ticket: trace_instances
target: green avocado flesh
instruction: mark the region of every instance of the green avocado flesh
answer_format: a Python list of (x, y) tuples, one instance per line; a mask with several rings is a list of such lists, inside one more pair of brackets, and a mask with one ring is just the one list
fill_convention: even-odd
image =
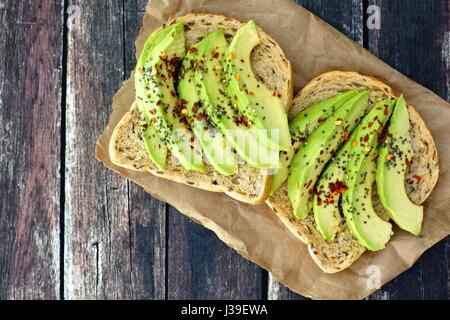
[(372, 251), (376, 251), (384, 249), (392, 234), (392, 225), (388, 222), (380, 218), (374, 210), (372, 203), (372, 187), (375, 180), (376, 170), (376, 162), (377, 150), (375, 149), (369, 155), (365, 155), (361, 163), (360, 170), (351, 171), (355, 174), (347, 179), (348, 186), (348, 190), (344, 192), (343, 197), (342, 207), (346, 220), (348, 226), (353, 235), (357, 238), (360, 244)]
[[(349, 138), (337, 154), (330, 162), (321, 176), (316, 186), (314, 194), (313, 205), (314, 216), (318, 230), (327, 241), (333, 240), (339, 226), (342, 221), (339, 209), (339, 202), (342, 194), (348, 187), (344, 180), (352, 173), (349, 170), (352, 161), (360, 160), (357, 155), (366, 154), (376, 147), (378, 139), (385, 124), (388, 120), (391, 113), (394, 102), (390, 100), (378, 102), (354, 130)], [(358, 171), (354, 174), (357, 175)]]
[(324, 121), (330, 116), (347, 101), (356, 95), (357, 91), (353, 90), (353, 91), (346, 92), (318, 103), (307, 108), (298, 114), (289, 124), (292, 146), (288, 151), (282, 151), (280, 154), (280, 166), (273, 178), (272, 183), (271, 195), (273, 195), (283, 184), (287, 179), (289, 171), (289, 166), (293, 157), (302, 144), (311, 133)]
[(232, 103), (248, 120), (256, 130), (258, 140), (269, 147), (285, 151), (289, 150), (291, 146), (291, 139), (287, 116), (278, 93), (270, 90), (262, 83), (256, 79), (251, 66), (250, 57), (252, 50), (261, 42), (256, 25), (254, 21), (250, 21), (241, 27), (237, 32), (232, 41), (226, 50), (224, 59), (225, 63), (225, 76), (226, 92)]
[[(179, 96), (186, 111), (188, 119), (195, 136), (199, 141), (203, 150), (204, 154), (211, 165), (217, 172), (227, 176), (235, 174), (238, 170), (237, 156), (231, 149), (224, 135), (210, 119), (200, 99), (195, 80), (195, 73), (200, 58), (197, 54), (200, 50), (206, 54), (211, 53), (215, 50), (215, 43), (213, 40), (217, 37), (213, 34), (211, 34), (191, 48), (183, 60), (182, 68), (178, 85)], [(205, 59), (212, 58), (205, 56)]]
[(223, 77), (223, 70), (222, 63), (224, 53), (228, 45), (225, 38), (223, 30), (219, 30), (208, 35), (196, 48), (198, 60), (195, 62), (196, 66), (195, 77), (195, 85), (202, 105), (211, 120), (222, 132), (225, 136), (227, 140), (236, 151), (238, 155), (250, 165), (257, 168), (264, 169), (278, 168), (279, 158), (279, 150), (274, 148), (271, 149), (258, 141), (257, 129), (254, 125), (249, 127), (242, 119), (242, 115), (238, 109), (234, 108), (226, 95), (224, 86), (222, 81)]
[(390, 218), (402, 229), (416, 235), (420, 235), (423, 218), (423, 207), (415, 204), (410, 200), (406, 192), (405, 185), (405, 179), (407, 164), (411, 161), (412, 155), (412, 151), (409, 131), (410, 127), (408, 110), (404, 99), (402, 95), (398, 100), (392, 115), (388, 128), (388, 134), (385, 142), (381, 148), (377, 164), (377, 170), (376, 183), (380, 199)]
[(344, 188), (342, 195), (342, 210), (347, 224), (350, 230), (360, 243), (368, 249), (374, 251), (382, 249), (388, 241), (392, 232), (391, 225), (384, 221), (374, 212), (371, 199), (372, 195), (371, 191), (374, 180), (375, 172), (375, 162), (378, 151), (377, 146), (384, 127), (388, 121), (395, 104), (395, 100), (385, 100), (376, 104), (355, 130), (347, 143), (349, 147), (347, 149), (349, 153), (343, 181)]
[[(182, 23), (176, 23), (158, 32), (155, 36), (148, 39), (137, 64), (135, 75), (137, 100), (143, 122), (147, 124), (146, 128), (142, 129), (144, 142), (150, 157), (160, 169), (166, 167), (166, 152), (160, 152), (160, 148), (152, 148), (163, 143), (186, 170), (205, 171), (205, 165), (203, 161), (200, 147), (193, 137), (185, 118), (181, 111), (180, 105), (175, 88), (175, 76), (177, 63), (185, 56), (185, 40), (184, 27)], [(156, 131), (159, 139), (154, 136)]]
[(312, 208), (313, 193), (316, 182), (319, 177), (322, 170), (337, 151), (342, 143), (348, 138), (349, 133), (353, 130), (364, 115), (368, 105), (369, 93), (365, 91), (357, 94), (348, 101), (332, 115), (317, 127), (309, 136), (302, 147), (292, 160), (290, 174), (287, 181), (288, 187), (288, 195), (294, 210), (294, 216), (298, 219), (304, 219), (308, 214)]

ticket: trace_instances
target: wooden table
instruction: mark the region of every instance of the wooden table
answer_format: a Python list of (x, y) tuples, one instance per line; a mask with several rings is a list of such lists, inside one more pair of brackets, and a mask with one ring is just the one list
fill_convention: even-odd
[[(170, 206), (151, 198), (138, 187), (106, 169), (94, 159), (95, 140), (106, 124), (111, 110), (111, 99), (124, 79), (128, 78), (135, 63), (133, 45), (146, 0), (21, 0), (0, 0), (0, 299), (64, 298), (131, 299), (197, 299), (208, 298), (245, 299), (302, 299), (272, 279), (268, 273), (227, 247), (211, 232), (187, 219)], [(408, 76), (429, 88), (445, 99), (450, 100), (450, 1), (443, 0), (413, 1), (371, 0), (325, 1), (297, 1)], [(409, 270), (371, 296), (370, 299), (449, 299), (449, 264), (450, 242), (448, 238), (431, 249)], [(372, 30), (364, 27), (367, 16), (366, 9), (371, 3), (381, 7), (381, 30)]]

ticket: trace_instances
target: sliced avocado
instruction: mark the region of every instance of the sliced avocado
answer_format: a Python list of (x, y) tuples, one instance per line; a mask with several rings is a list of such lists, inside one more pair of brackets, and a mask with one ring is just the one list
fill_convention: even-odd
[(161, 170), (165, 170), (166, 166), (166, 162), (168, 150), (161, 138), (159, 136), (154, 127), (147, 122), (143, 122), (140, 129), (141, 135), (143, 139), (146, 150), (154, 164)]
[(352, 175), (346, 180), (349, 189), (344, 192), (343, 197), (342, 206), (348, 227), (352, 233), (358, 240), (361, 245), (372, 251), (376, 251), (384, 249), (392, 234), (392, 225), (388, 222), (380, 218), (374, 210), (372, 203), (372, 187), (375, 180), (376, 170), (376, 165), (377, 149), (375, 148), (367, 155), (361, 155), (362, 158), (360, 170), (352, 170)]
[(183, 60), (178, 86), (178, 90), (179, 96), (186, 111), (192, 129), (201, 146), (206, 157), (213, 168), (220, 173), (227, 176), (235, 174), (238, 170), (237, 156), (231, 149), (224, 135), (210, 119), (200, 100), (195, 83), (195, 64), (198, 59), (197, 54), (199, 45), (200, 46), (209, 40), (208, 39), (202, 41), (189, 49), (187, 54)]
[(280, 99), (280, 95), (276, 92), (270, 90), (261, 82), (256, 79), (252, 69), (250, 56), (253, 49), (261, 42), (255, 22), (251, 20), (239, 29), (227, 49), (225, 55), (225, 69), (226, 91), (232, 102), (254, 127), (258, 128), (258, 139), (270, 147), (278, 148), (287, 152), (291, 146), (291, 140), (286, 112)]
[(395, 104), (395, 100), (387, 100), (377, 103), (356, 129), (349, 142), (351, 145), (350, 153), (345, 173), (344, 185), (349, 188), (342, 193), (342, 210), (347, 224), (350, 230), (362, 245), (369, 249), (374, 251), (382, 249), (388, 241), (392, 232), (391, 225), (384, 221), (374, 212), (371, 200), (371, 187), (374, 181), (374, 169), (377, 152), (377, 145), (384, 127), (388, 121)]
[(388, 128), (388, 134), (386, 140), (381, 148), (377, 166), (377, 174), (376, 178), (377, 188), (380, 199), (390, 218), (402, 229), (416, 235), (420, 235), (423, 218), (423, 207), (415, 204), (410, 200), (406, 192), (405, 183), (405, 178), (407, 166), (411, 160), (412, 156), (411, 140), (409, 131), (410, 127), (409, 117), (406, 103), (402, 95), (398, 100), (392, 115)]
[(164, 28), (153, 36), (148, 39), (145, 44), (139, 59), (138, 66), (134, 74), (135, 78), (136, 99), (136, 103), (141, 113), (141, 126), (140, 131), (148, 154), (153, 163), (160, 169), (163, 170), (166, 168), (166, 162), (168, 151), (167, 147), (164, 142), (159, 136), (154, 127), (150, 123), (149, 115), (143, 112), (143, 103), (148, 103), (145, 93), (145, 86), (143, 85), (142, 74), (138, 70), (143, 61), (146, 61), (148, 56), (152, 51), (155, 45), (159, 43), (173, 28)]
[(288, 193), (294, 212), (294, 216), (299, 219), (304, 219), (308, 214), (312, 207), (313, 192), (317, 180), (322, 170), (338, 149), (342, 142), (346, 140), (353, 129), (363, 117), (368, 105), (369, 92), (365, 91), (358, 94), (349, 100), (331, 116), (320, 125), (307, 139), (304, 145), (294, 157), (291, 164), (290, 176), (288, 178)]
[[(205, 166), (201, 156), (201, 151), (186, 123), (186, 119), (182, 113), (182, 109), (175, 91), (174, 79), (178, 63), (185, 55), (185, 40), (184, 27), (182, 23), (176, 23), (158, 32), (155, 36), (148, 39), (137, 64), (137, 69), (135, 73), (136, 91), (138, 104), (144, 121), (148, 121), (158, 134), (158, 136), (186, 170), (204, 171)], [(145, 142), (151, 158), (162, 169), (165, 165), (165, 156), (158, 157), (155, 150), (149, 150), (152, 146), (157, 145), (160, 141), (148, 141), (154, 136), (150, 134), (145, 137)]]
[(326, 100), (320, 102), (307, 108), (298, 114), (289, 124), (292, 146), (288, 151), (282, 151), (280, 154), (280, 166), (275, 175), (273, 176), (271, 194), (272, 195), (281, 187), (288, 177), (289, 169), (288, 169), (294, 155), (309, 135), (312, 132), (324, 121), (346, 102), (357, 94), (356, 89), (348, 92), (342, 93)]
[[(377, 103), (354, 130), (347, 141), (327, 166), (325, 170), (322, 174), (315, 188), (313, 204), (314, 215), (318, 231), (319, 231), (327, 242), (333, 240), (336, 233), (342, 220), (339, 209), (339, 204), (342, 193), (346, 191), (348, 187), (346, 180), (350, 174), (348, 168), (355, 159), (361, 154), (366, 154), (372, 150), (375, 146), (383, 128), (391, 113), (394, 101), (390, 100), (384, 100)], [(358, 175), (359, 170), (355, 172), (354, 176)]]
[(195, 80), (197, 91), (202, 104), (210, 118), (221, 131), (240, 157), (246, 161), (251, 166), (262, 169), (270, 169), (278, 167), (279, 159), (279, 149), (270, 149), (258, 141), (256, 131), (254, 126), (249, 125), (247, 119), (240, 113), (238, 109), (232, 107), (231, 103), (226, 95), (222, 80), (223, 78), (223, 68), (222, 66), (223, 56), (228, 44), (225, 38), (223, 30), (218, 30), (205, 37), (197, 46), (198, 51), (197, 53), (198, 59), (195, 63)]

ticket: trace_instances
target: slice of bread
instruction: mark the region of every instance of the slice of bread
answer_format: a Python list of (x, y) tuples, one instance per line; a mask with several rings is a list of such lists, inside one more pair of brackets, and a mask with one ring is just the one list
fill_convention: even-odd
[[(251, 204), (264, 203), (270, 191), (272, 178), (267, 173), (244, 164), (239, 165), (239, 171), (234, 176), (224, 176), (218, 173), (208, 164), (205, 173), (200, 173), (186, 170), (180, 165), (168, 158), (168, 165), (165, 171), (159, 170), (151, 161), (147, 153), (139, 131), (139, 113), (134, 104), (128, 113), (123, 117), (114, 130), (110, 144), (110, 151), (111, 159), (114, 164), (134, 170), (149, 172), (160, 177), (214, 192), (223, 192), (240, 201)], [(268, 35), (258, 28), (261, 44), (253, 50), (251, 58), (252, 68), (256, 77), (270, 89), (279, 93), (285, 110), (288, 111), (292, 101), (293, 90), (292, 71), (291, 64), (278, 44)], [(243, 24), (235, 19), (219, 15), (209, 14), (190, 14), (185, 16), (176, 18), (167, 23), (183, 22), (185, 26), (187, 48), (199, 41), (209, 33), (218, 29), (224, 29), (227, 40), (231, 41), (232, 37)]]
[[(298, 220), (293, 217), (293, 210), (287, 192), (286, 182), (274, 195), (268, 198), (266, 202), (287, 227), (292, 232), (301, 240), (308, 245), (311, 256), (323, 271), (333, 273), (341, 271), (348, 267), (361, 256), (366, 249), (359, 243), (346, 226), (336, 236), (333, 242), (327, 243), (316, 229), (314, 218), (311, 213), (305, 220)], [(420, 204), (426, 200), (432, 191), (438, 179), (439, 169), (437, 151), (432, 137), (423, 120), (413, 107), (408, 106), (411, 126), (410, 130), (414, 155), (408, 171), (406, 180), (407, 192), (413, 202)], [(352, 89), (361, 90), (370, 90), (370, 98), (371, 102), (378, 98), (383, 99), (396, 96), (391, 87), (372, 77), (366, 76), (353, 72), (332, 71), (321, 75), (309, 82), (294, 99), (290, 114), (291, 118), (302, 110), (313, 104)], [(384, 219), (388, 219), (378, 198), (374, 187), (373, 201), (376, 212)]]

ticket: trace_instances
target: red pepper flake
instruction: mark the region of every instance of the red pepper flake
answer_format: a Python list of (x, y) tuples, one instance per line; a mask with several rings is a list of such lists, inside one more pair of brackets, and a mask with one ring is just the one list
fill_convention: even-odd
[(198, 49), (195, 47), (191, 47), (188, 51), (193, 53), (198, 52)]
[(319, 197), (317, 197), (317, 205), (320, 206), (322, 205), (322, 199)]
[(409, 166), (410, 164), (410, 160), (407, 158), (405, 158), (405, 162), (406, 166)]
[(342, 181), (338, 180), (337, 179), (335, 183), (331, 182), (329, 184), (329, 189), (332, 194), (337, 195), (346, 191), (347, 189), (348, 191), (348, 186), (345, 185)]
[(421, 181), (422, 177), (418, 175), (413, 175), (413, 178), (417, 180), (417, 184), (418, 183)]
[(349, 132), (347, 131), (345, 131), (343, 136), (343, 140), (346, 141), (349, 139)]
[(152, 123), (156, 123), (157, 122), (156, 118), (152, 118), (151, 121)]
[(374, 122), (370, 121), (369, 123), (368, 121), (368, 128), (371, 128)]
[(385, 105), (384, 108), (384, 115), (387, 116), (389, 114), (388, 109), (388, 105)]
[(247, 127), (250, 127), (250, 123), (247, 117), (243, 115), (241, 115), (237, 118), (236, 123), (237, 124), (243, 124)]
[(324, 151), (325, 150), (321, 150), (320, 153), (320, 155), (323, 155)]
[(254, 96), (254, 92), (249, 92), (249, 94), (250, 96)]
[(376, 110), (382, 110), (382, 108), (381, 107), (377, 107)]
[(352, 142), (352, 147), (356, 147), (357, 146), (357, 142), (358, 141), (354, 140)]
[(172, 90), (171, 93), (172, 96), (175, 97), (176, 97), (176, 92)]
[(369, 138), (369, 136), (367, 133), (366, 136), (364, 138), (364, 142), (368, 142)]
[(237, 95), (234, 95), (233, 99), (234, 97), (234, 100), (238, 100), (238, 99)]
[(193, 135), (190, 139), (190, 142), (193, 143), (195, 139), (195, 138)]
[(325, 119), (323, 118), (319, 118), (318, 121), (318, 123), (321, 123), (325, 121)]
[(214, 58), (218, 58), (219, 56), (219, 52), (214, 52), (213, 57)]
[(240, 82), (239, 87), (240, 91), (244, 90), (243, 89), (243, 86)]
[(152, 109), (149, 111), (151, 115), (152, 113), (153, 115), (156, 114), (156, 110), (155, 109)]
[(273, 91), (272, 96), (276, 97), (281, 98), (281, 94), (275, 91)]
[(234, 79), (238, 81), (239, 79), (240, 81), (240, 75), (241, 74), (237, 73), (234, 75)]
[(156, 103), (157, 107), (158, 106), (163, 102), (160, 100), (158, 100)]

